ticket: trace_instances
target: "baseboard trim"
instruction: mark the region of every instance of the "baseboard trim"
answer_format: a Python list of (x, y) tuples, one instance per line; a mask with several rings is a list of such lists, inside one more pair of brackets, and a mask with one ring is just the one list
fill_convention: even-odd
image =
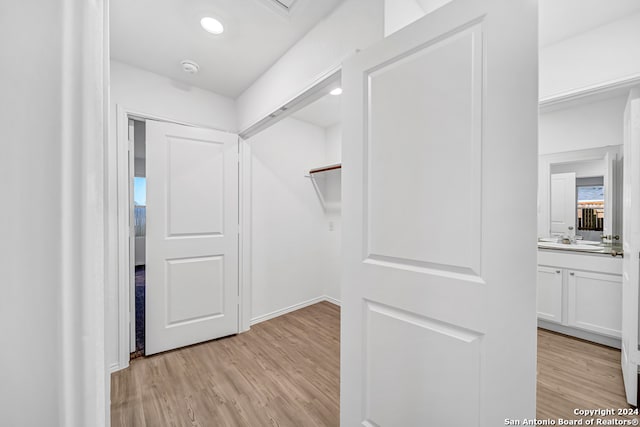
[(619, 349), (621, 348), (621, 338), (610, 337), (562, 325), (557, 324), (540, 319), (538, 319), (538, 327), (571, 336), (603, 345)]
[(318, 297), (289, 306), (266, 314), (252, 318), (250, 322), (251, 326), (292, 312), (317, 303), (325, 301), (340, 306), (341, 302), (334, 298), (325, 295)]
[(324, 300), (335, 305), (340, 306), (341, 306), (341, 301), (332, 297), (325, 295), (324, 298)]

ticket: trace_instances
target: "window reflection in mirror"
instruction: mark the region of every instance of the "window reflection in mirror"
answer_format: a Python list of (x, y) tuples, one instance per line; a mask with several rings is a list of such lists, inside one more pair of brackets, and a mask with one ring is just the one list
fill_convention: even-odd
[(600, 241), (600, 237), (603, 233), (605, 210), (604, 185), (604, 176), (599, 177), (579, 178), (576, 179), (576, 198), (577, 202), (576, 217), (576, 235), (581, 236), (583, 240)]

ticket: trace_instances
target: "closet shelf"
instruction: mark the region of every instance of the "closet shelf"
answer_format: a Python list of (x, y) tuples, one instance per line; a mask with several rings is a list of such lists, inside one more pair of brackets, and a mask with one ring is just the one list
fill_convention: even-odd
[(339, 169), (343, 168), (342, 167), (341, 163), (336, 163), (338, 164), (333, 164), (320, 167), (312, 169), (309, 172), (310, 175), (317, 173), (329, 171)]

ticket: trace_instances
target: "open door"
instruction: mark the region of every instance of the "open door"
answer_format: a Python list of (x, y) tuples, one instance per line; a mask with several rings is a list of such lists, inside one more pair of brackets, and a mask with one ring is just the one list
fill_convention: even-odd
[(633, 89), (630, 94), (625, 111), (624, 120), (623, 194), (623, 226), (622, 235), (624, 256), (623, 261), (622, 304), (622, 338), (621, 361), (627, 402), (637, 407), (638, 379), (638, 366), (640, 362), (640, 354), (638, 350), (638, 324), (640, 269), (640, 100), (640, 89)]
[(236, 135), (219, 131), (148, 120), (146, 146), (147, 197), (146, 312), (145, 351), (147, 355), (233, 334), (238, 332), (238, 144)]
[(350, 59), (343, 66), (344, 109), (343, 150), (343, 255), (341, 366), (341, 426), (504, 426), (506, 419), (535, 418), (536, 344), (536, 205), (538, 92), (537, 87), (537, 1), (502, 0), (454, 0)]
[(551, 205), (550, 203), (551, 235), (575, 235), (576, 217), (576, 174), (572, 172), (570, 173), (556, 173), (551, 175), (550, 195)]

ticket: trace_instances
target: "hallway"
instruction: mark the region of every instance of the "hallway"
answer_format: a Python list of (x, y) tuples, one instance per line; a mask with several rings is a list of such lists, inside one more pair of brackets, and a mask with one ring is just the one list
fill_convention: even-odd
[[(332, 304), (323, 302), (253, 326), (250, 332), (132, 361), (130, 368), (112, 376), (112, 425), (125, 427), (160, 426), (337, 426), (339, 422), (339, 394), (340, 308)], [(538, 364), (537, 419), (578, 419), (573, 414), (574, 409), (626, 408), (618, 350), (538, 329)]]

